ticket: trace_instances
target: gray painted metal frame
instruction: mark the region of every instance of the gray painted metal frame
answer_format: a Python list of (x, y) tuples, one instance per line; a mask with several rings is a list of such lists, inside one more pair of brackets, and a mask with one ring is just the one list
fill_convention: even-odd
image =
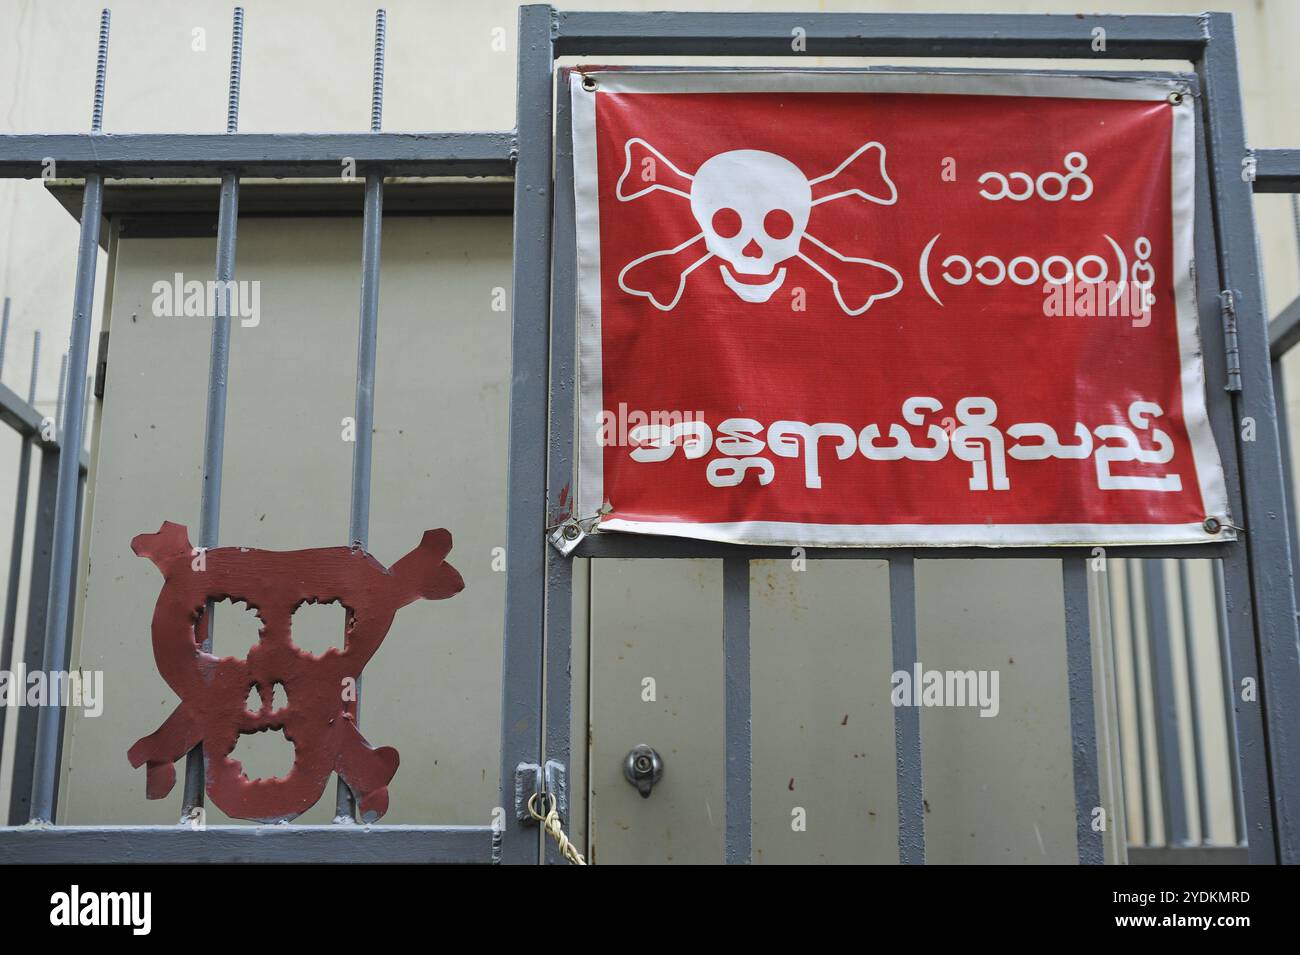
[(727, 864), (749, 864), (752, 860), (752, 728), (750, 614), (750, 560), (736, 557), (723, 560), (724, 730), (725, 750), (724, 797), (726, 826), (725, 857)]
[[(1145, 741), (1146, 709), (1144, 705), (1150, 702), (1150, 695), (1139, 691), (1136, 695), (1136, 754), (1138, 762), (1139, 791), (1141, 802), (1144, 841), (1150, 845), (1152, 841), (1150, 826), (1152, 817), (1150, 799), (1150, 789), (1147, 785), (1147, 749)], [(1130, 636), (1128, 665), (1136, 683), (1138, 677), (1138, 652), (1136, 635), (1138, 631), (1137, 598), (1137, 578), (1135, 561), (1126, 560), (1124, 564), (1126, 591), (1127, 626)]]
[[(1253, 441), (1238, 440), (1241, 469), (1242, 517), (1246, 528), (1244, 551), (1248, 565), (1258, 688), (1257, 707), (1263, 711), (1264, 739), (1276, 861), (1300, 863), (1300, 725), (1294, 717), (1300, 709), (1300, 642), (1297, 638), (1296, 597), (1286, 488), (1269, 351), (1268, 331), (1252, 199), (1252, 184), (1241, 177), (1242, 160), (1248, 155), (1233, 19), (1228, 13), (1205, 14), (1206, 46), (1195, 65), (1202, 81), (1221, 289), (1231, 290), (1235, 298), (1242, 390), (1233, 396), (1237, 423), (1252, 418), (1256, 428)], [(1246, 597), (1230, 580), (1229, 601)], [(1258, 838), (1248, 838), (1252, 861), (1257, 858)], [(1252, 836), (1258, 824), (1247, 805), (1247, 817)], [(1259, 783), (1243, 774), (1247, 788)], [(1233, 671), (1238, 685), (1245, 673)]]
[(247, 178), (339, 178), (347, 158), (354, 161), (359, 172), (379, 165), (392, 177), (511, 176), (514, 169), (515, 136), (510, 132), (429, 133), (185, 134), (101, 134), (93, 144), (82, 134), (25, 134), (0, 136), (0, 178), (41, 179), (44, 160), (54, 158), (58, 177), (83, 177), (96, 171), (111, 178), (211, 178), (218, 169), (234, 169)]
[(1187, 807), (1184, 791), (1173, 659), (1163, 560), (1143, 560), (1142, 568), (1148, 654), (1154, 694), (1156, 744), (1165, 835), (1165, 844), (1173, 846), (1189, 845)]
[[(32, 361), (31, 383), (26, 401), (0, 383), (0, 421), (13, 429), (23, 442), (19, 457), (19, 474), (3, 637), (0, 641), (0, 659), (8, 662), (17, 640), (17, 609), (27, 517), (27, 487), (33, 446), (41, 452), (38, 471), (26, 623), (15, 659), (27, 673), (41, 668), (43, 663), (46, 612), (53, 537), (53, 515), (61, 449), (58, 432), (49, 437), (39, 412), (34, 408), (36, 375), (39, 364), (40, 340), (37, 332)], [(17, 727), (14, 746), (10, 806), (0, 812), (10, 825), (23, 825), (29, 820), (34, 768), (37, 710), (28, 706), (16, 711)], [(81, 501), (88, 463), (84, 452), (81, 457), (77, 524), (80, 520)], [(0, 708), (0, 727), (2, 731), (8, 708)], [(71, 625), (69, 621), (68, 650), (71, 646)]]
[[(547, 528), (557, 526), (572, 515), (574, 456), (573, 436), (576, 412), (576, 325), (570, 317), (576, 314), (576, 230), (574, 196), (571, 97), (564, 71), (558, 71), (556, 89), (556, 134), (554, 179), (553, 254), (550, 317), (550, 373), (547, 442)], [(545, 759), (571, 766), (571, 675), (573, 600), (573, 562), (553, 548), (546, 547), (545, 666)], [(549, 864), (565, 864), (553, 841), (546, 840), (545, 861)]]
[(0, 864), (41, 862), (46, 864), (183, 863), (295, 863), (302, 864), (349, 863), (438, 863), (485, 864), (491, 861), (495, 832), (487, 826), (353, 826), (319, 825), (216, 826), (205, 828), (186, 826), (81, 826), (23, 827), (6, 830), (0, 840)]
[[(349, 159), (366, 175), (365, 225), (368, 238), (377, 240), (381, 213), (379, 198), (383, 175), (498, 176), (513, 171), (516, 136), (510, 133), (385, 135), (376, 130), (364, 135), (242, 136), (236, 133), (242, 12), (236, 9), (226, 135), (217, 137), (105, 136), (100, 132), (107, 51), (108, 11), (102, 16), (92, 130), (90, 136), (0, 136), (0, 177), (36, 178), (47, 156), (54, 158), (61, 174), (85, 175), (71, 357), (59, 397), (68, 417), (63, 442), (80, 447), (90, 323), (105, 176), (221, 176), (217, 264), (218, 280), (232, 279), (240, 176), (338, 176)], [(513, 853), (521, 861), (536, 861), (536, 832), (514, 837), (487, 826), (326, 826), (204, 827), (187, 812), (202, 804), (202, 758), (188, 760), (183, 820), (179, 826), (60, 827), (54, 824), (63, 724), (62, 708), (25, 709), (21, 712), (10, 826), (0, 830), (0, 862), (247, 861), (501, 862)], [(76, 482), (78, 461), (60, 461), (59, 442), (43, 438), (37, 412), (0, 385), (0, 418), (43, 449), (36, 552), (24, 659), (30, 669), (68, 669), (72, 620), (66, 596), (75, 568), (80, 502), (66, 493), (69, 466)], [(228, 354), (229, 305), (219, 296), (213, 331), (205, 447), (202, 546), (216, 543)], [(515, 696), (533, 709), (532, 728), (539, 727), (541, 656), (531, 653), (541, 626), (506, 628), (504, 698), (523, 685), (536, 691)], [(358, 363), (358, 418), (367, 413), (373, 390), (373, 338), (377, 319), (378, 241), (366, 241), (363, 261), (365, 277)], [(549, 202), (549, 143), (545, 163), (518, 180)], [(364, 505), (358, 510), (354, 499), (368, 498), (368, 473), (354, 482), (352, 536), (364, 535)], [(540, 317), (515, 315), (515, 328), (526, 339), (539, 324), (545, 341), (545, 307)], [(537, 396), (514, 393), (511, 407), (518, 409), (529, 396), (538, 405)], [(536, 355), (520, 345), (517, 333), (515, 355)], [(379, 81), (371, 92), (373, 117)], [(526, 496), (511, 493), (512, 508)], [(514, 513), (512, 526), (528, 524)], [(30, 713), (40, 725), (25, 726)]]
[[(925, 847), (921, 717), (921, 708), (913, 706), (896, 706), (894, 716), (899, 859), (900, 864), (922, 864), (925, 860)], [(915, 562), (910, 553), (892, 555), (889, 561), (891, 638), (893, 671), (911, 673), (919, 660), (916, 625)]]
[(1184, 640), (1184, 657), (1187, 673), (1192, 728), (1193, 760), (1195, 773), (1197, 816), (1202, 842), (1206, 842), (1210, 826), (1209, 809), (1206, 795), (1209, 787), (1205, 764), (1201, 718), (1201, 707), (1195, 655), (1195, 633), (1191, 604), (1190, 585), (1186, 561), (1176, 561), (1177, 587)]
[[(1276, 361), (1293, 347), (1300, 342), (1300, 296), (1285, 308), (1270, 322), (1268, 327), (1271, 357)], [(1300, 182), (1294, 192), (1300, 193)]]
[(1072, 745), (1072, 762), (1076, 812), (1076, 843), (1079, 864), (1104, 864), (1104, 832), (1113, 810), (1103, 806), (1100, 793), (1099, 758), (1095, 714), (1088, 576), (1090, 556), (1080, 555), (1063, 558), (1062, 565), (1068, 687)]
[[(1293, 491), (1294, 485), (1292, 450), (1289, 439), (1282, 359), (1287, 352), (1300, 342), (1300, 297), (1288, 304), (1267, 326), (1275, 405), (1277, 412), (1283, 466), (1284, 486), (1288, 504), (1287, 515), (1293, 559), (1300, 548), (1300, 536), (1297, 532), (1297, 516)], [(1297, 226), (1297, 249), (1300, 253), (1300, 149), (1266, 149), (1254, 151), (1255, 165), (1253, 191), (1257, 193), (1290, 193), (1292, 197), (1292, 210)], [(1225, 612), (1226, 593), (1220, 580), (1216, 596), (1221, 617)], [(1234, 806), (1239, 834), (1246, 830), (1240, 803)], [(1293, 576), (1297, 597), (1297, 606), (1300, 610), (1300, 579)], [(1229, 687), (1229, 701), (1236, 697), (1236, 687)], [(1294, 850), (1289, 859), (1295, 860)], [(1259, 255), (1255, 249), (1256, 264)]]
[[(1250, 823), (1240, 831), (1251, 845), (1251, 862), (1276, 862), (1277, 852), (1269, 788), (1263, 709), (1257, 704), (1241, 700), (1240, 685), (1243, 678), (1257, 680), (1259, 664), (1255, 642), (1255, 610), (1250, 589), (1250, 567), (1245, 547), (1237, 545), (1216, 562), (1225, 597), (1221, 623), (1224, 636), (1224, 674), (1231, 674), (1223, 689), (1236, 730), (1235, 741), (1242, 815)], [(1195, 216), (1200, 224), (1195, 237), (1197, 297), (1202, 339), (1217, 346), (1222, 339), (1223, 319), (1218, 295), (1222, 287), (1216, 252), (1217, 234), (1203, 224), (1213, 222), (1213, 190), (1208, 175), (1198, 175)], [(1230, 392), (1212, 386), (1207, 392), (1210, 421), (1224, 469), (1231, 514), (1243, 514), (1241, 463), (1237, 446), (1239, 431), (1237, 412)], [(1223, 348), (1209, 347), (1203, 350), (1207, 382), (1227, 381), (1227, 367)], [(1209, 163), (1205, 116), (1197, 123), (1197, 163)]]
[(1119, 15), (1069, 17), (1042, 15), (843, 13), (771, 13), (655, 12), (636, 13), (557, 11), (554, 16), (555, 55), (620, 55), (789, 56), (793, 27), (805, 30), (808, 56), (1036, 57), (1097, 59), (1090, 51), (1092, 28), (1105, 28), (1108, 56), (1136, 59), (1194, 59), (1201, 53), (1206, 38), (1197, 16)]
[[(199, 549), (206, 550), (217, 546), (219, 533), (230, 352), (230, 292), (236, 258), (240, 176), (236, 171), (222, 170), (220, 186), (215, 274), (217, 292), (210, 336), (200, 507)], [(206, 770), (204, 751), (200, 742), (186, 756), (180, 820), (183, 824), (204, 805)], [(243, 9), (236, 6), (233, 16), (230, 73), (227, 106), (227, 136), (237, 133), (242, 62)], [(216, 619), (214, 602), (208, 601), (204, 610), (206, 632), (202, 648), (210, 654), (214, 648)]]
[[(372, 466), (380, 277), (381, 238), (383, 221), (384, 175), (378, 166), (366, 173), (362, 218), (362, 266), (354, 414), (355, 439), (353, 445), (349, 538), (351, 546), (365, 549), (368, 545)], [(376, 12), (372, 75), (371, 112), (371, 135), (380, 133), (382, 124), (387, 14), (381, 9)], [(355, 794), (340, 775), (336, 784), (335, 824), (353, 824), (358, 810)], [(356, 725), (360, 724), (360, 697), (362, 680), (358, 677), (354, 707)]]
[[(1095, 27), (1106, 30), (1108, 56), (1189, 60), (1195, 63), (1203, 108), (1197, 123), (1197, 179), (1202, 185), (1197, 205), (1198, 306), (1209, 383), (1228, 381), (1219, 291), (1217, 270), (1251, 279), (1252, 290), (1237, 297), (1243, 386), (1235, 396), (1211, 385), (1207, 405), (1229, 485), (1232, 513), (1247, 516), (1244, 542), (1181, 548), (1114, 548), (1110, 555), (1221, 559), (1232, 599), (1228, 619), (1234, 682), (1249, 674), (1259, 680), (1268, 660), (1278, 699), (1262, 707), (1235, 705), (1246, 813), (1252, 824), (1251, 861), (1274, 861), (1300, 853), (1300, 812), (1275, 791), (1300, 786), (1300, 773), (1290, 772), (1300, 753), (1300, 731), (1286, 723), (1286, 704), (1300, 702), (1300, 670), (1291, 664), (1297, 631), (1282, 471), (1265, 337), (1248, 186), (1240, 189), (1239, 160), (1246, 156), (1231, 17), (985, 15), (622, 13), (552, 11), (552, 55), (674, 55), (789, 56), (795, 28), (802, 29), (811, 55), (1097, 58), (1090, 45)], [(894, 660), (906, 658), (915, 645), (913, 562), (917, 558), (1063, 557), (1079, 861), (1102, 862), (1102, 835), (1091, 827), (1092, 809), (1100, 804), (1087, 594), (1086, 551), (1066, 548), (1017, 549), (999, 554), (985, 549), (809, 549), (808, 559), (890, 558)], [(590, 535), (578, 543), (573, 557), (723, 558), (727, 715), (727, 861), (748, 860), (750, 838), (732, 819), (749, 821), (748, 802), (733, 805), (730, 786), (748, 773), (749, 736), (748, 724), (732, 718), (732, 675), (749, 662), (732, 658), (741, 607), (748, 604), (748, 579), (734, 570), (740, 561), (789, 556), (784, 548), (752, 548), (678, 539)], [(924, 861), (923, 820), (912, 821), (921, 793), (918, 727), (896, 722), (901, 860)], [(572, 396), (564, 395), (565, 415), (551, 417), (553, 453), (550, 486), (572, 486)], [(565, 289), (552, 316), (557, 343), (571, 349), (573, 257), (557, 240), (554, 281)], [(1257, 154), (1265, 187), (1293, 174), (1294, 157), (1279, 150)], [(571, 141), (561, 145), (556, 190), (567, 207), (572, 202)], [(548, 641), (569, 647), (568, 610), (548, 614)], [(1237, 443), (1238, 423), (1248, 415), (1264, 424), (1252, 449)], [(548, 699), (548, 723), (567, 726), (568, 696)], [(571, 600), (569, 581), (557, 579), (549, 588), (550, 606)], [(571, 210), (556, 207), (557, 237), (571, 227)], [(558, 378), (552, 352), (552, 389), (573, 387), (572, 377)]]
[[(62, 425), (64, 446), (79, 452), (84, 445), (86, 371), (89, 354), (104, 177), (93, 173), (86, 176), (78, 251), (68, 362), (71, 373), (66, 376), (66, 391), (61, 388), (64, 411)], [(59, 458), (55, 494), (43, 663), (45, 673), (65, 669), (71, 642), (72, 609), (70, 605), (79, 533), (80, 473), (78, 456), (70, 453)], [(53, 822), (64, 718), (63, 707), (40, 707), (37, 716), (30, 816), (34, 823)], [(110, 20), (108, 9), (101, 14), (90, 138), (100, 135), (102, 125)]]
[[(520, 7), (517, 101), (518, 157), (515, 173), (514, 251), (513, 260), (509, 456), (508, 475), (507, 566), (501, 769), (502, 806), (509, 806), (517, 772), (522, 765), (541, 765), (544, 729), (542, 716), (543, 696), (547, 549), (545, 529), (547, 509), (548, 361), (549, 349), (552, 211), (553, 54), (549, 7)], [(539, 860), (540, 830), (507, 811), (501, 837), (500, 862), (529, 863)], [(555, 731), (568, 734), (567, 723)]]
[(1262, 149), (1254, 151), (1256, 163), (1255, 176), (1253, 188), (1256, 193), (1300, 193), (1300, 149)]

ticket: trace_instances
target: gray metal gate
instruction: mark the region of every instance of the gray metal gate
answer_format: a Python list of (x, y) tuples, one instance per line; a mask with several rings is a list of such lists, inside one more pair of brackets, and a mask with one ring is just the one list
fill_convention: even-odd
[[(342, 157), (352, 157), (366, 184), (357, 400), (358, 434), (367, 434), (372, 407), (379, 232), (384, 177), (514, 175), (514, 275), (505, 640), (501, 769), (502, 826), (353, 826), (350, 794), (340, 788), (338, 826), (60, 827), (52, 819), (60, 727), (57, 711), (40, 714), (30, 818), (38, 825), (0, 829), (0, 860), (324, 860), (537, 862), (541, 836), (519, 805), (536, 791), (554, 795), (565, 815), (565, 770), (570, 762), (571, 560), (545, 544), (546, 532), (565, 511), (560, 495), (573, 477), (575, 259), (572, 152), (567, 85), (555, 62), (563, 56), (789, 56), (793, 28), (804, 30), (808, 52), (821, 56), (1032, 57), (1093, 61), (1082, 75), (1095, 75), (1094, 30), (1105, 30), (1107, 57), (1190, 60), (1194, 74), (1178, 75), (1197, 99), (1196, 287), (1211, 420), (1227, 480), (1230, 508), (1246, 525), (1239, 541), (1180, 547), (1113, 548), (1109, 556), (1213, 558), (1222, 562), (1232, 683), (1257, 681), (1259, 703), (1232, 697), (1250, 860), (1300, 862), (1300, 671), (1287, 499), (1251, 204), (1252, 190), (1300, 184), (1300, 152), (1275, 150), (1251, 154), (1246, 146), (1231, 16), (1154, 16), (622, 13), (562, 12), (537, 4), (520, 13), (517, 129), (512, 133), (381, 133), (383, 18), (378, 21), (371, 132), (362, 134), (254, 135), (237, 133), (240, 16), (237, 12), (227, 135), (105, 135), (100, 132), (107, 47), (107, 14), (102, 27), (92, 132), (77, 136), (0, 136), (0, 176), (36, 179), (47, 157), (85, 182), (63, 446), (81, 447), (97, 225), (105, 176), (218, 176), (223, 180), (216, 278), (231, 278), (241, 176), (336, 176)], [(1102, 862), (1102, 835), (1089, 824), (1099, 796), (1088, 602), (1089, 551), (1083, 549), (813, 548), (807, 558), (889, 560), (894, 669), (910, 669), (916, 659), (915, 560), (1050, 556), (1062, 560), (1079, 860)], [(726, 860), (751, 861), (749, 561), (787, 556), (784, 550), (662, 538), (592, 535), (579, 542), (573, 557), (720, 558), (724, 564)], [(61, 458), (44, 650), (47, 669), (65, 655), (76, 523), (77, 461)], [(896, 712), (900, 860), (921, 863), (925, 856), (919, 712), (901, 707)], [(213, 327), (201, 545), (216, 544), (229, 312), (219, 307)], [(365, 542), (370, 463), (367, 441), (355, 448), (351, 539)], [(183, 813), (202, 801), (201, 758), (191, 757)], [(1240, 440), (1245, 420), (1254, 421), (1255, 441)], [(1254, 158), (1255, 179), (1242, 175), (1243, 160)], [(545, 861), (559, 861), (548, 843)]]
[[(1130, 851), (1171, 862), (1191, 848), (1206, 858), (1231, 859), (1247, 846), (1247, 828), (1240, 793), (1233, 706), (1236, 689), (1228, 679), (1222, 682), (1232, 802), (1231, 843), (1209, 839), (1213, 774), (1207, 737), (1212, 729), (1199, 714), (1198, 666), (1195, 646), (1198, 633), (1210, 633), (1219, 655), (1218, 670), (1230, 674), (1227, 614), (1228, 600), (1221, 563), (1214, 561), (1208, 575), (1193, 561), (1126, 560), (1109, 566), (1106, 592), (1117, 656), (1121, 653), (1120, 636), (1113, 625), (1119, 621), (1134, 682), (1135, 733), (1120, 746), (1133, 750), (1138, 773), (1124, 782), (1140, 812), (1138, 825), (1130, 815)], [(1299, 298), (1280, 310), (1268, 327), (1293, 555), (1297, 548), (1294, 482), (1281, 359), (1300, 341), (1300, 302)], [(1255, 164), (1255, 193), (1290, 193), (1296, 255), (1300, 258), (1300, 182), (1278, 161), (1290, 151), (1266, 151), (1246, 158)], [(1190, 750), (1181, 746), (1176, 699), (1183, 687), (1190, 701)], [(1195, 573), (1208, 577), (1213, 604), (1198, 614), (1194, 605)], [(1184, 784), (1183, 764), (1191, 761), (1190, 788)], [(1176, 647), (1181, 648), (1184, 664), (1180, 669), (1174, 659)], [(1153, 762), (1157, 780), (1153, 786), (1147, 762)], [(1146, 670), (1146, 681), (1139, 678), (1140, 669)]]

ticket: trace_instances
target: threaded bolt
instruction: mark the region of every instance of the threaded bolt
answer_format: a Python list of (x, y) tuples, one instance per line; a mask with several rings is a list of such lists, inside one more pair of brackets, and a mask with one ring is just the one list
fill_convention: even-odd
[(371, 110), (371, 132), (380, 132), (382, 123), (386, 38), (386, 10), (381, 8), (376, 11)]
[(91, 133), (100, 133), (102, 129), (107, 64), (111, 18), (111, 11), (106, 8), (102, 10), (99, 33), (91, 129)]
[(241, 84), (244, 8), (235, 7), (233, 17), (231, 57), (228, 92), (227, 134), (237, 133)]

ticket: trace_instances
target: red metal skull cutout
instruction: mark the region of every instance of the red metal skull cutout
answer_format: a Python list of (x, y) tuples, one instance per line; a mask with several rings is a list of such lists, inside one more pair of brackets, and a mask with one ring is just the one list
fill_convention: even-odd
[[(152, 642), (157, 668), (182, 701), (156, 732), (137, 741), (127, 754), (132, 767), (147, 766), (146, 797), (157, 800), (172, 791), (176, 776), (174, 762), (202, 742), (207, 765), (206, 790), (213, 803), (229, 816), (263, 822), (289, 821), (317, 803), (332, 772), (337, 772), (354, 792), (363, 822), (374, 822), (388, 810), (387, 785), (400, 765), (394, 747), (372, 748), (356, 726), (356, 680), (387, 634), (397, 610), (418, 599), (447, 599), (464, 589), (461, 575), (445, 560), (453, 542), (447, 529), (427, 530), (418, 546), (388, 569), (359, 548), (338, 547), (282, 552), (230, 547), (195, 552), (184, 526), (165, 521), (158, 532), (134, 537), (131, 549), (154, 562), (165, 578), (152, 621)], [(259, 639), (244, 659), (215, 656), (201, 649), (207, 633), (206, 603), (226, 599), (248, 603), (260, 619)], [(345, 645), (315, 657), (293, 644), (291, 619), (302, 604), (336, 602), (346, 609)], [(291, 771), (283, 777), (250, 780), (231, 755), (241, 734), (281, 730), (296, 750)], [(275, 684), (282, 684), (288, 703), (274, 711)], [(253, 688), (262, 700), (257, 713), (246, 709)]]

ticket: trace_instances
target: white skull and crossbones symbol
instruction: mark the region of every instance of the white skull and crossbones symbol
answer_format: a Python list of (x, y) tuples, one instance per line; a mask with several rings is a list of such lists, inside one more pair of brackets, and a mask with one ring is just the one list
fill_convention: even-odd
[[(722, 282), (743, 302), (766, 303), (786, 283), (788, 262), (800, 259), (829, 281), (841, 311), (856, 316), (866, 312), (875, 301), (895, 295), (902, 289), (902, 277), (895, 269), (881, 262), (843, 255), (806, 231), (813, 206), (851, 196), (886, 206), (897, 203), (897, 189), (885, 170), (885, 146), (873, 141), (860, 146), (832, 172), (810, 180), (792, 161), (769, 151), (744, 149), (721, 152), (702, 163), (693, 175), (685, 173), (645, 140), (635, 136), (625, 143), (625, 165), (616, 187), (616, 197), (624, 203), (661, 191), (686, 199), (701, 232), (673, 248), (651, 252), (630, 262), (619, 272), (619, 287), (628, 294), (647, 298), (656, 309), (670, 312), (682, 297), (688, 277), (710, 259), (717, 259)], [(649, 184), (633, 192), (639, 181)]]

